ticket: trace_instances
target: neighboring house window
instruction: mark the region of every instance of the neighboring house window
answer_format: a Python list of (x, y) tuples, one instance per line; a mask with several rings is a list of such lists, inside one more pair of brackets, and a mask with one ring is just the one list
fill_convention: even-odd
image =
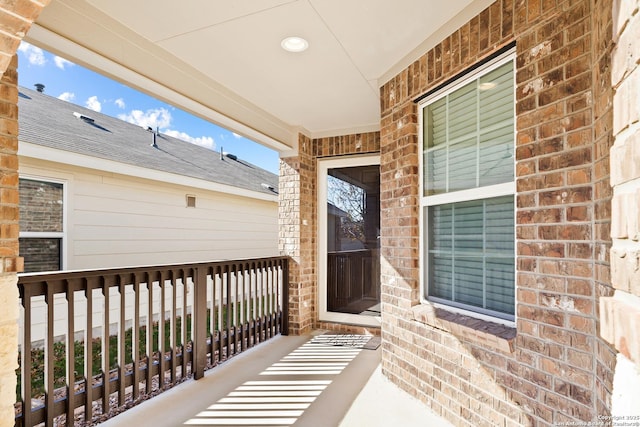
[(62, 183), (20, 178), (19, 183), (20, 205), (20, 256), (24, 257), (25, 267), (25, 272), (57, 271), (62, 268), (64, 197), (64, 187)]
[(422, 248), (426, 298), (433, 302), (507, 320), (513, 320), (515, 308), (514, 157), (515, 134), (514, 73), (513, 53), (509, 53), (484, 65), (422, 100), (420, 104), (422, 131), (422, 189), (421, 206), (423, 218)]

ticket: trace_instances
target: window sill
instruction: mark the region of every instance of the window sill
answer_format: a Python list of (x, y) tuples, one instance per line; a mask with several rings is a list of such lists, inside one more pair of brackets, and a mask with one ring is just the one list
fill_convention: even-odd
[(506, 353), (513, 353), (516, 334), (516, 328), (497, 323), (492, 322), (441, 309), (425, 303), (412, 307), (413, 316), (413, 320), (444, 330), (452, 334), (461, 340), (467, 341), (495, 348)]

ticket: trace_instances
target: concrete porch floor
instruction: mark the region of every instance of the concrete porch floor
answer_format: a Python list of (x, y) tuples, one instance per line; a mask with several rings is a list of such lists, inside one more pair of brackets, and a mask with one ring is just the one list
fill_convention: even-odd
[(373, 350), (318, 344), (311, 340), (322, 331), (313, 335), (299, 336), (278, 336), (208, 371), (201, 380), (185, 382), (101, 424), (105, 427), (125, 426), (154, 427), (193, 425), (266, 426), (346, 427), (419, 426), (432, 427), (451, 426), (418, 400), (405, 393), (383, 376), (380, 369), (381, 349)]

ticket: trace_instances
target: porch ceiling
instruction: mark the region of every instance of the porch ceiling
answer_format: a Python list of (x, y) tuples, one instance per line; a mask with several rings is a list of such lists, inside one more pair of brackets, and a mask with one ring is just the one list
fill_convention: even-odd
[[(490, 4), (491, 0), (402, 0), (393, 2), (386, 0), (249, 0), (240, 1), (194, 0), (179, 2), (172, 0), (139, 1), (119, 0), (55, 0), (45, 9), (26, 39), (77, 62), (122, 81), (212, 121), (223, 125), (281, 151), (293, 146), (299, 130), (313, 137), (377, 130), (379, 126), (379, 86), (414, 60), (428, 48)], [(297, 54), (285, 52), (280, 46), (281, 39), (292, 35), (304, 37), (311, 44), (307, 51)]]

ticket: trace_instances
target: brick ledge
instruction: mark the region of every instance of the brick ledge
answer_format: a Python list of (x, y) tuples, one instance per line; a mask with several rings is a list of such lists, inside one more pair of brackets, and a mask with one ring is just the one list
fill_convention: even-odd
[(434, 307), (428, 304), (422, 304), (412, 307), (413, 320), (441, 329), (450, 333), (462, 340), (469, 341), (495, 348), (506, 353), (513, 353), (516, 334), (516, 328), (468, 316)]

